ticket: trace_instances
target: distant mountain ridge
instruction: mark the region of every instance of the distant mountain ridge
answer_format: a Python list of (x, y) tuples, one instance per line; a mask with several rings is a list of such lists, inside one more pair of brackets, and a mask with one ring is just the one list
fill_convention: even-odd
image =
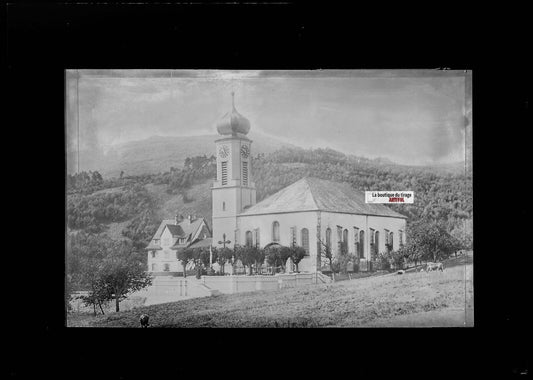
[[(90, 167), (81, 166), (80, 171), (97, 171), (107, 178), (119, 176), (122, 170), (126, 176), (148, 174), (155, 174), (169, 171), (171, 167), (182, 168), (186, 158), (205, 155), (208, 157), (215, 154), (214, 141), (222, 136), (213, 133), (212, 135), (184, 136), (152, 136), (145, 139), (127, 142), (111, 147), (107, 153), (92, 162)], [(457, 174), (464, 172), (464, 162), (457, 162), (444, 164), (424, 165), (404, 165), (396, 163), (387, 158), (382, 157), (371, 159), (354, 155), (348, 155), (328, 148), (324, 148), (335, 155), (350, 159), (370, 161), (379, 166), (387, 166), (408, 169), (434, 170), (435, 172)], [(294, 149), (304, 151), (308, 150), (272, 137), (255, 132), (247, 135), (253, 142), (253, 156), (260, 154), (269, 154), (284, 148)]]
[[(119, 177), (121, 170), (126, 175), (132, 175), (151, 174), (169, 171), (171, 167), (181, 168), (186, 158), (203, 155), (210, 156), (215, 154), (215, 148), (214, 141), (222, 136), (214, 134), (212, 135), (188, 136), (154, 136), (141, 140), (123, 143), (113, 147), (90, 168), (84, 168), (80, 170), (97, 170), (105, 177)], [(293, 145), (268, 136), (256, 133), (250, 133), (249, 137), (253, 142), (253, 155), (262, 154), (269, 154), (282, 147), (295, 147)]]

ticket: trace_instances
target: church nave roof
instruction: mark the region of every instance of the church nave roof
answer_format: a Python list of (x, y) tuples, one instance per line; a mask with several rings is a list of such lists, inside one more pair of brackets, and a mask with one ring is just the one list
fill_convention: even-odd
[(342, 183), (310, 177), (305, 177), (281, 190), (260, 202), (254, 205), (239, 215), (241, 216), (263, 214), (306, 211), (324, 211), (348, 213), (366, 215), (384, 216), (402, 218), (407, 217), (397, 212), (382, 204), (369, 204), (365, 203), (365, 196), (364, 192), (353, 189), (348, 183)]

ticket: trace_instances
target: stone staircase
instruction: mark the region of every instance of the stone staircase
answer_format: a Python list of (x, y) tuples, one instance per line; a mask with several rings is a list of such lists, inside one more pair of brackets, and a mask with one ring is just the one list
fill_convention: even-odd
[(327, 284), (332, 282), (332, 279), (328, 276), (320, 272), (316, 272), (316, 276), (317, 282), (315, 283), (322, 283)]

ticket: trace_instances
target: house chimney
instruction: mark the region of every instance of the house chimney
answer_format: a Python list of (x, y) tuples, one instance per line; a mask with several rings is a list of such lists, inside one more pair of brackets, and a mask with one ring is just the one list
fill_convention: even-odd
[(175, 219), (175, 224), (177, 225), (183, 221), (183, 216), (180, 214), (176, 214)]
[(191, 223), (193, 218), (191, 214), (189, 214), (188, 217), (189, 223)]

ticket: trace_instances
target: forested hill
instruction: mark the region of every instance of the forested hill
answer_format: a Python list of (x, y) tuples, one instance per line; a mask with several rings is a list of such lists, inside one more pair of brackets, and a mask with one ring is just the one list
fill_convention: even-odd
[[(415, 191), (415, 204), (395, 204), (389, 206), (407, 216), (411, 222), (426, 216), (444, 222), (450, 232), (468, 229), (467, 233), (471, 234), (472, 218), (472, 178), (461, 171), (461, 166), (421, 167), (397, 165), (384, 160), (348, 156), (330, 149), (305, 149), (290, 147), (284, 147), (273, 153), (256, 155), (252, 163), (252, 174), (257, 190), (257, 202), (305, 176), (311, 176), (336, 181), (349, 183), (357, 190), (398, 191)], [(205, 217), (211, 223), (211, 203), (209, 187), (215, 176), (215, 157), (206, 155), (186, 158), (182, 168), (174, 168), (162, 173), (108, 178), (104, 179), (96, 172), (68, 175), (67, 180), (68, 197), (67, 201), (68, 229), (104, 232), (111, 224), (121, 223), (121, 235), (131, 239), (140, 247), (148, 241), (163, 217), (170, 218), (177, 212), (182, 212), (184, 208)]]
[(454, 221), (472, 217), (472, 181), (461, 169), (461, 165), (437, 166), (428, 167), (399, 165), (378, 159), (373, 160), (360, 157), (348, 156), (330, 149), (321, 149), (309, 150), (293, 148), (282, 150), (253, 162), (254, 171), (253, 175), (257, 190), (258, 201), (305, 176), (311, 176), (341, 182), (349, 182), (356, 190), (369, 191), (415, 191), (415, 203), (411, 205), (394, 204), (389, 206), (413, 220), (426, 216), (438, 219)]

